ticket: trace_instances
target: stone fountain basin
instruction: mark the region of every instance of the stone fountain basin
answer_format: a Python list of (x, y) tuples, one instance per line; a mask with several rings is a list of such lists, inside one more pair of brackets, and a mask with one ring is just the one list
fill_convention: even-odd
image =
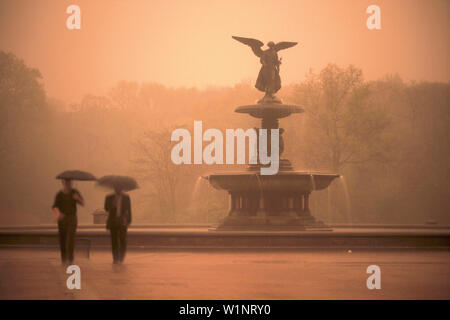
[(257, 118), (272, 117), (277, 119), (287, 117), (293, 113), (302, 113), (305, 111), (300, 107), (295, 105), (291, 105), (271, 103), (260, 103), (258, 104), (241, 106), (235, 109), (235, 112), (240, 113), (246, 113), (252, 116)]
[(211, 174), (205, 177), (215, 189), (225, 190), (233, 192), (259, 192), (264, 191), (296, 193), (307, 193), (316, 190), (322, 190), (328, 187), (334, 179), (339, 177), (339, 174), (295, 171), (280, 172), (275, 175), (261, 175), (258, 173), (244, 172), (232, 172)]

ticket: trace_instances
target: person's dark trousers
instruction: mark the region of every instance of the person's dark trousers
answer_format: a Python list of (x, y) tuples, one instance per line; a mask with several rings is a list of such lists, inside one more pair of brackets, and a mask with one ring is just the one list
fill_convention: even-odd
[(125, 226), (115, 226), (110, 229), (112, 250), (113, 258), (114, 262), (123, 262), (126, 252), (126, 245), (127, 227)]
[(58, 223), (59, 237), (60, 246), (61, 258), (63, 263), (72, 263), (74, 258), (75, 237), (77, 225), (77, 217), (74, 215), (64, 216)]

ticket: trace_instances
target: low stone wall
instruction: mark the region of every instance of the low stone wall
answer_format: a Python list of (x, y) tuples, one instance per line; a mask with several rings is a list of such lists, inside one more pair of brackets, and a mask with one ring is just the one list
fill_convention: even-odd
[[(217, 231), (203, 227), (204, 228), (130, 228), (128, 234), (128, 247), (157, 248), (256, 248), (340, 248), (344, 249), (365, 248), (369, 249), (386, 248), (417, 248), (422, 249), (433, 248), (450, 249), (450, 228), (427, 228), (405, 229), (381, 228), (335, 228), (331, 231), (277, 232)], [(10, 228), (0, 228), (0, 246), (6, 247), (11, 246), (34, 247), (50, 247), (58, 245), (56, 228), (35, 228), (26, 229)], [(77, 245), (93, 247), (110, 247), (109, 233), (104, 228), (86, 228), (80, 227), (77, 232)]]

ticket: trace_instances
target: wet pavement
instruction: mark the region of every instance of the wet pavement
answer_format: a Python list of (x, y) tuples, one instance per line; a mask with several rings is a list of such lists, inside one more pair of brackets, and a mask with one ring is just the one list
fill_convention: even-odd
[[(194, 251), (172, 250), (134, 250), (128, 253), (125, 264), (113, 266), (110, 252), (106, 250), (92, 250), (88, 259), (86, 252), (78, 251), (75, 263), (81, 267), (81, 290), (68, 290), (66, 284), (69, 275), (61, 264), (56, 249), (34, 249), (2, 248), (0, 252), (0, 299), (450, 299), (450, 251), (387, 250), (355, 250), (351, 253), (344, 250), (293, 250), (289, 251), (247, 250), (198, 250)], [(369, 276), (366, 272), (368, 265), (378, 265), (381, 269), (381, 290), (367, 290), (366, 281)]]

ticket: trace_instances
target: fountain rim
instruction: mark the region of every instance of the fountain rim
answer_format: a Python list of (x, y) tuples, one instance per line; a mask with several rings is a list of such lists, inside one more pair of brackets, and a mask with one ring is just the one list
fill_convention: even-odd
[(200, 176), (206, 179), (213, 176), (255, 176), (266, 177), (291, 176), (320, 176), (333, 177), (337, 178), (342, 176), (340, 174), (323, 172), (303, 171), (280, 171), (274, 175), (262, 175), (258, 172), (238, 171), (232, 171), (228, 172), (219, 172), (211, 174), (204, 175)]
[(299, 106), (295, 105), (288, 104), (266, 103), (258, 103), (258, 104), (238, 106), (234, 111), (237, 113), (245, 113), (249, 114), (254, 117), (263, 118), (268, 115), (274, 115), (278, 118), (283, 118), (288, 116), (294, 113), (305, 113), (304, 109)]

